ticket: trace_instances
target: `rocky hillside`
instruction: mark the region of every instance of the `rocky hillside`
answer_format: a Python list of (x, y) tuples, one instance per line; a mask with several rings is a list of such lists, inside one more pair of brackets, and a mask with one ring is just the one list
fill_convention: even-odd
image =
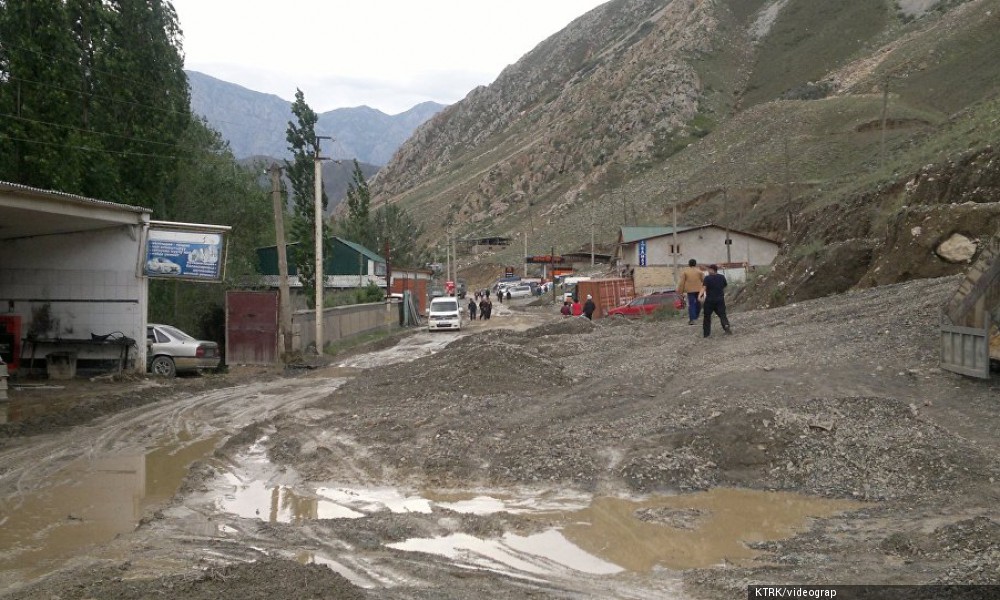
[[(844, 0), (832, 4), (803, 0), (612, 0), (573, 22), (505, 70), (491, 86), (479, 88), (420, 127), (378, 177), (376, 194), (410, 208), (434, 237), (450, 230), (457, 235), (514, 235), (527, 230), (532, 252), (573, 250), (589, 242), (592, 202), (597, 213), (598, 241), (612, 244), (622, 223), (663, 224), (675, 202), (683, 224), (717, 222), (775, 237), (787, 243), (772, 273), (742, 296), (754, 304), (777, 304), (855, 287), (957, 272), (968, 264), (966, 259), (942, 258), (937, 247), (957, 232), (972, 244), (1000, 229), (1000, 165), (992, 145), (1000, 133), (1000, 0)], [(511, 248), (495, 255), (464, 257), (470, 262), (516, 263), (521, 249)], [(923, 223), (917, 243), (910, 239), (917, 221)]]
[[(287, 153), (285, 134), (287, 123), (293, 118), (290, 109), (290, 102), (271, 94), (264, 94), (193, 71), (187, 71), (191, 94), (192, 111), (203, 117), (229, 141), (235, 155), (239, 158), (258, 156), (286, 157)], [(338, 109), (319, 114), (317, 134), (335, 137), (332, 147), (324, 148), (334, 159), (356, 159), (360, 162), (381, 165), (386, 164), (398, 148), (413, 132), (416, 128), (442, 109), (443, 105), (427, 101), (397, 115), (389, 115), (366, 106)]]

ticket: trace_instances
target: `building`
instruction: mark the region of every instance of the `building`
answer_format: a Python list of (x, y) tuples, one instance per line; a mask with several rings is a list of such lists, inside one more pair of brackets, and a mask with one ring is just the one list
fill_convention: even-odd
[[(326, 289), (344, 289), (364, 287), (372, 283), (383, 289), (386, 287), (386, 260), (379, 255), (363, 246), (334, 235), (332, 253), (328, 252), (324, 257), (324, 277)], [(391, 292), (396, 293), (409, 291), (419, 298), (426, 297), (427, 282), (431, 279), (433, 274), (432, 270), (414, 269), (403, 269), (393, 266)], [(267, 286), (274, 288), (278, 288), (278, 259), (276, 245), (257, 249), (260, 271)], [(293, 307), (303, 309), (306, 305), (305, 300), (296, 290), (301, 288), (295, 264), (295, 250), (299, 243), (290, 243), (286, 245), (290, 287), (293, 291)]]
[(755, 234), (710, 224), (697, 226), (678, 226), (675, 237), (673, 227), (623, 227), (620, 231), (616, 256), (616, 263), (621, 274), (634, 277), (636, 290), (643, 290), (670, 287), (674, 286), (673, 269), (675, 264), (682, 269), (692, 257), (701, 265), (718, 264), (731, 281), (741, 281), (756, 268), (771, 265), (781, 245), (777, 241)]

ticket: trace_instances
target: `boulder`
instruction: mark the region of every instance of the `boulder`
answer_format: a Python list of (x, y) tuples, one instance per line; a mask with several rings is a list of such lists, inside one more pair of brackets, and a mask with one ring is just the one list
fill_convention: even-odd
[(945, 261), (953, 264), (970, 262), (977, 252), (977, 243), (964, 235), (957, 233), (953, 233), (950, 237), (940, 244), (938, 246), (935, 251), (938, 257)]

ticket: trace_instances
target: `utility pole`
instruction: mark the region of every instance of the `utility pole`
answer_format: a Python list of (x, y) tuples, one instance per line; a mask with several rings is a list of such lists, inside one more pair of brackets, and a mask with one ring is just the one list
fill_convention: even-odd
[(328, 136), (316, 136), (316, 141), (314, 157), (314, 208), (315, 230), (315, 318), (316, 354), (322, 356), (324, 346), (324, 304), (325, 278), (323, 268), (323, 221), (324, 217), (322, 203), (322, 162), (325, 158), (320, 156), (320, 139), (333, 139)]
[(677, 204), (680, 200), (681, 185), (678, 179), (675, 183), (675, 199), (672, 206), (672, 221), (673, 261), (673, 278), (675, 289), (678, 281), (678, 257), (679, 251), (677, 213)]
[(790, 157), (788, 137), (787, 135), (783, 138), (784, 162), (784, 182), (786, 219), (787, 223), (787, 231), (791, 232), (791, 200), (790, 177)]
[(285, 208), (281, 192), (281, 184), (280, 177), (282, 169), (275, 162), (268, 170), (271, 178), (273, 207), (276, 235), (279, 278), (279, 300), (280, 328), (283, 354), (288, 355), (292, 350), (292, 330), (291, 307), (286, 245), (283, 219)]
[(726, 219), (725, 238), (725, 242), (727, 259), (727, 263), (731, 263), (731, 249), (730, 228), (728, 216), (728, 197), (727, 190), (723, 187), (724, 201), (724, 218)]
[(528, 256), (528, 232), (526, 229), (523, 236), (524, 248), (524, 277), (527, 278), (528, 274), (528, 264), (527, 260)]
[(592, 268), (595, 266), (595, 202), (596, 195), (593, 191), (590, 193), (591, 197), (591, 257), (590, 264)]
[(885, 148), (886, 136), (887, 114), (888, 99), (889, 91), (889, 80), (887, 75), (883, 85), (883, 103), (881, 121), (881, 132), (880, 149), (879, 168), (881, 169), (885, 163)]

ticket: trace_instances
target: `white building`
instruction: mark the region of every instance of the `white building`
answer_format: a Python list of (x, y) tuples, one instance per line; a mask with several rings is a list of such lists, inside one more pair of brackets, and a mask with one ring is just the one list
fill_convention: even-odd
[(673, 227), (623, 227), (620, 231), (615, 261), (624, 275), (631, 273), (635, 280), (636, 288), (641, 290), (672, 287), (675, 259), (679, 270), (686, 266), (690, 259), (695, 259), (699, 265), (717, 264), (731, 281), (739, 281), (745, 279), (747, 272), (762, 266), (770, 266), (777, 254), (780, 244), (768, 238), (751, 233), (709, 224), (698, 226), (678, 226), (675, 237)]

